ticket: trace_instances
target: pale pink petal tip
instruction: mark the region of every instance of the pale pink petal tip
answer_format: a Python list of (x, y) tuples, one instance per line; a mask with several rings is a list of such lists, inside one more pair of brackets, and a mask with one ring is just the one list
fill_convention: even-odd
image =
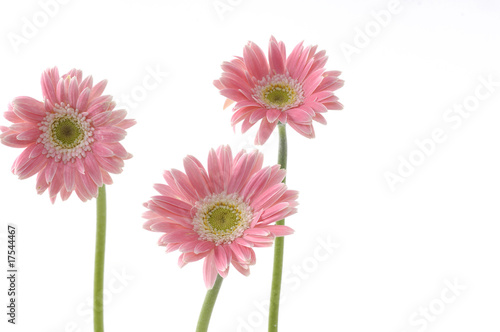
[(125, 110), (114, 110), (115, 104), (110, 96), (102, 96), (107, 80), (99, 82), (94, 87), (92, 77), (83, 78), (81, 70), (73, 69), (60, 77), (57, 67), (46, 69), (42, 74), (41, 81), (43, 100), (39, 101), (27, 96), (17, 97), (10, 103), (4, 117), (13, 124), (8, 127), (0, 126), (0, 140), (5, 145), (24, 149), (14, 163), (11, 171), (22, 180), (37, 174), (36, 192), (41, 194), (48, 189), (50, 202), (54, 203), (58, 195), (63, 201), (68, 199), (74, 191), (83, 202), (96, 197), (98, 188), (104, 184), (113, 184), (109, 173), (120, 173), (124, 165), (123, 161), (132, 157), (119, 142), (126, 136), (125, 130), (135, 124), (135, 120), (125, 119), (126, 114)]
[[(234, 156), (229, 146), (220, 146), (219, 148), (210, 150), (206, 167), (194, 156), (187, 156), (184, 160), (184, 172), (174, 169), (164, 172), (165, 184), (155, 184), (154, 188), (159, 194), (143, 205), (148, 209), (142, 216), (147, 220), (142, 227), (148, 230), (163, 233), (158, 243), (166, 248), (167, 253), (178, 249), (181, 253), (178, 263), (181, 267), (191, 262), (203, 259), (203, 278), (207, 289), (212, 288), (218, 275), (224, 278), (228, 275), (231, 266), (244, 275), (250, 275), (250, 266), (256, 263), (254, 248), (270, 247), (275, 237), (293, 234), (291, 227), (275, 225), (276, 221), (286, 218), (296, 213), (297, 200), (297, 192), (290, 190), (282, 182), (286, 173), (277, 165), (263, 168), (263, 154), (255, 150), (249, 153), (243, 150)], [(229, 231), (221, 232), (216, 230), (224, 229)]]
[(225, 109), (230, 106), (230, 105), (234, 103), (234, 101), (230, 99), (226, 99), (225, 103), (224, 101), (223, 109)]

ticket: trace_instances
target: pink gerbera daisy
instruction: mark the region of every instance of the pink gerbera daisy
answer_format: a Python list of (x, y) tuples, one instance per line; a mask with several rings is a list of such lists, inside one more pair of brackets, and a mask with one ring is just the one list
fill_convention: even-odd
[(339, 79), (340, 71), (326, 71), (324, 67), (327, 60), (324, 51), (316, 52), (317, 46), (303, 47), (303, 42), (297, 45), (287, 58), (284, 42), (277, 42), (275, 38), (271, 37), (268, 50), (269, 62), (260, 47), (250, 41), (243, 51), (243, 57), (237, 57), (231, 61), (222, 63), (223, 72), (220, 79), (214, 81), (214, 85), (219, 89), (221, 94), (228, 98), (225, 107), (236, 101), (233, 109), (234, 113), (231, 120), (233, 126), (242, 121), (242, 132), (245, 132), (261, 119), (261, 123), (254, 144), (265, 144), (278, 122), (287, 123), (298, 132), (304, 136), (311, 138), (315, 136), (312, 119), (326, 125), (326, 120), (321, 113), (331, 110), (342, 110), (342, 106), (333, 92), (343, 86), (343, 80)]
[(295, 213), (297, 204), (296, 200), (298, 193), (288, 189), (282, 181), (286, 172), (278, 165), (262, 168), (263, 155), (257, 151), (247, 153), (243, 150), (233, 159), (230, 147), (221, 146), (215, 151), (211, 149), (208, 159), (208, 172), (196, 158), (188, 155), (184, 160), (185, 173), (174, 169), (163, 174), (167, 184), (157, 184), (153, 187), (162, 195), (152, 197), (145, 205), (149, 210), (143, 216), (148, 220), (143, 227), (152, 231), (165, 233), (159, 240), (159, 244), (166, 247), (168, 253), (177, 249), (182, 253), (179, 258), (179, 266), (205, 258), (203, 272), (206, 288), (212, 288), (218, 274), (222, 277), (226, 277), (231, 263), (241, 274), (249, 275), (249, 266), (255, 264), (256, 259), (253, 248), (271, 246), (275, 237), (294, 233), (290, 227), (272, 224)]
[(124, 160), (132, 157), (119, 142), (127, 135), (125, 130), (135, 124), (135, 120), (125, 119), (126, 110), (114, 110), (115, 104), (111, 96), (102, 94), (108, 81), (104, 80), (94, 86), (91, 75), (82, 80), (82, 71), (73, 69), (61, 77), (55, 67), (45, 71), (41, 78), (43, 102), (25, 96), (16, 98), (8, 105), (8, 109), (4, 114), (5, 118), (14, 124), (9, 127), (1, 127), (0, 139), (4, 145), (26, 149), (16, 158), (11, 170), (23, 180), (38, 173), (36, 185), (37, 192), (41, 194), (48, 188), (51, 201), (55, 202), (58, 192), (64, 201), (75, 191), (82, 202), (97, 196), (99, 186), (113, 183), (109, 173), (120, 173), (124, 164)]

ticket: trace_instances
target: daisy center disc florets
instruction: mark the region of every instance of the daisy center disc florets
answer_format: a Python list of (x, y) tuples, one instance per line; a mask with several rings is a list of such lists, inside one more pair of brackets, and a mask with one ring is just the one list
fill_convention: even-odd
[(39, 127), (42, 132), (37, 142), (43, 144), (45, 148), (44, 154), (55, 159), (56, 162), (62, 161), (63, 163), (72, 162), (77, 158), (81, 158), (86, 156), (86, 152), (91, 150), (90, 144), (94, 141), (93, 136), (94, 127), (93, 129), (90, 119), (86, 119), (86, 113), (82, 113), (61, 102), (61, 104), (55, 104), (54, 113), (50, 113), (39, 123)]
[(240, 198), (235, 194), (228, 195), (224, 193), (208, 196), (195, 204), (197, 212), (193, 220), (194, 229), (199, 235), (201, 239), (213, 242), (218, 245), (225, 243), (230, 243), (242, 235), (245, 230), (249, 228), (253, 215), (252, 209)]
[(53, 122), (52, 129), (52, 133), (54, 140), (61, 146), (65, 148), (72, 148), (77, 145), (81, 142), (84, 135), (82, 130), (77, 122), (70, 118), (66, 117), (62, 117)]
[(273, 76), (267, 76), (258, 82), (252, 91), (253, 98), (261, 105), (268, 109), (277, 109), (284, 111), (302, 104), (304, 100), (304, 93), (301, 85), (297, 80), (293, 79), (287, 75), (282, 74), (278, 74)]

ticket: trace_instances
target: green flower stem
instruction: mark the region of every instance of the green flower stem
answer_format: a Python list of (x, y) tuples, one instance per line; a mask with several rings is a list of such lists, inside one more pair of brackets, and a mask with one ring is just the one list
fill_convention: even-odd
[[(278, 327), (279, 303), (280, 297), (282, 277), (284, 246), (284, 237), (278, 237), (275, 239), (274, 258), (271, 295), (270, 300), (268, 332), (278, 332)], [(280, 164), (282, 169), (286, 169), (287, 165), (287, 146), (286, 129), (285, 124), (278, 123), (279, 133), (279, 145), (278, 164)], [(278, 225), (285, 225), (285, 220), (283, 219), (275, 223)], [(286, 182), (286, 178), (283, 181), (284, 184)]]
[(94, 332), (104, 332), (103, 315), (103, 281), (104, 273), (105, 251), (106, 225), (106, 193), (104, 185), (98, 189), (99, 191), (96, 204), (97, 217), (96, 238), (95, 260), (94, 281)]
[(208, 331), (208, 328), (211, 316), (220, 288), (222, 284), (223, 278), (218, 274), (214, 285), (212, 289), (208, 290), (204, 301), (197, 325), (196, 332), (204, 332)]

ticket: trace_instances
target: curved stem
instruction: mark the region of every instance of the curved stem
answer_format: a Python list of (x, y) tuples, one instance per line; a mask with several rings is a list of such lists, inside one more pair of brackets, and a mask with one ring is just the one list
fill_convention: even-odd
[(104, 273), (105, 251), (106, 225), (106, 193), (104, 185), (98, 189), (99, 191), (96, 204), (97, 217), (96, 236), (95, 259), (94, 282), (94, 332), (104, 332), (103, 315), (103, 281)]
[(223, 279), (219, 274), (212, 289), (208, 290), (204, 301), (197, 325), (196, 332), (204, 332), (208, 331), (208, 328), (212, 312), (222, 283)]
[[(284, 245), (284, 237), (278, 237), (275, 239), (274, 258), (271, 295), (270, 300), (269, 317), (268, 332), (278, 332), (278, 326), (279, 305), (280, 297), (283, 265)], [(280, 164), (282, 169), (286, 169), (287, 163), (287, 146), (286, 129), (285, 124), (278, 123), (279, 133), (279, 145), (278, 164)], [(285, 225), (285, 220), (283, 219), (275, 223), (278, 225)], [(286, 178), (283, 181), (285, 184)]]

